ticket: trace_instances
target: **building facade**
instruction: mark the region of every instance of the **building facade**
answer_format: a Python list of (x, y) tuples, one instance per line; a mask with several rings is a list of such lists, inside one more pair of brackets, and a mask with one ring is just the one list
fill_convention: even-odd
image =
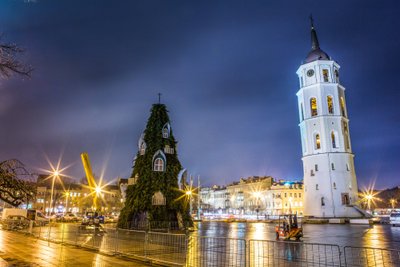
[(265, 210), (266, 215), (296, 214), (303, 215), (303, 211), (304, 191), (302, 182), (296, 182), (280, 181), (278, 182), (274, 182), (269, 190), (265, 192), (266, 212)]
[[(73, 182), (73, 180), (61, 177), (55, 180), (53, 191), (52, 189), (51, 180), (53, 178), (46, 175), (39, 175), (37, 182), (36, 202), (34, 203), (33, 208), (43, 211), (45, 214), (70, 212), (75, 213), (82, 213), (93, 208), (93, 199), (89, 188), (86, 184)], [(121, 193), (117, 185), (108, 185), (103, 187), (99, 200), (99, 207), (100, 211), (106, 213), (119, 212), (123, 205)]]
[(300, 128), (303, 160), (305, 194), (304, 207), (304, 215), (312, 217), (360, 217), (360, 213), (352, 206), (357, 202), (357, 183), (354, 165), (354, 155), (352, 151), (349, 130), (349, 122), (345, 97), (345, 88), (341, 83), (339, 77), (340, 66), (320, 49), (316, 31), (312, 22), (311, 29), (312, 48), (302, 65), (298, 68), (297, 73), (299, 78), (300, 88), (297, 93), (300, 123)]
[(201, 206), (201, 210), (203, 214), (226, 215), (235, 215), (239, 216), (246, 215), (261, 215), (259, 216), (278, 215), (292, 213), (303, 214), (304, 191), (302, 182), (292, 182), (284, 181), (274, 182), (273, 178), (269, 176), (261, 177), (254, 176), (247, 178), (241, 178), (240, 181), (224, 186), (202, 187), (199, 194)]

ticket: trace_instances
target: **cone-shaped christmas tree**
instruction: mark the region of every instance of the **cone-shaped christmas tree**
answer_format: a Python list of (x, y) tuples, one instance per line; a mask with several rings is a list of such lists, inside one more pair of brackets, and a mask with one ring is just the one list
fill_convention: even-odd
[(132, 175), (134, 183), (127, 188), (125, 206), (121, 212), (118, 223), (118, 227), (125, 228), (143, 228), (157, 224), (159, 226), (165, 227), (182, 228), (192, 223), (189, 213), (187, 201), (183, 195), (185, 193), (179, 190), (178, 177), (181, 173), (182, 167), (177, 157), (176, 142), (173, 135), (166, 107), (164, 104), (154, 104), (151, 110), (151, 114), (148, 120), (146, 128), (139, 141), (138, 148), (138, 152), (135, 158)]

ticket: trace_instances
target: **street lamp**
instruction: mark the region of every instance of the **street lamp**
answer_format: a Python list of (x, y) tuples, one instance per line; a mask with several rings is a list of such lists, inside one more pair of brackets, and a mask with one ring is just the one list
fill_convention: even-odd
[(56, 171), (53, 171), (52, 176), (52, 183), (50, 201), (50, 205), (48, 213), (48, 215), (50, 214), (51, 216), (51, 211), (53, 204), (52, 206), (53, 201), (54, 187), (55, 183), (55, 179), (59, 177), (59, 173), (60, 174), (58, 170), (54, 170)]
[(187, 190), (185, 193), (188, 198), (189, 198), (190, 212), (190, 216), (192, 216), (192, 208), (193, 210), (192, 203), (192, 192), (191, 190)]

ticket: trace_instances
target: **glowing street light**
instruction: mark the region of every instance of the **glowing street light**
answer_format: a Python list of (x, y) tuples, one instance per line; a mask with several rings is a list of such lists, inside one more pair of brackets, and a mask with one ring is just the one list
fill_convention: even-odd
[(397, 200), (393, 198), (389, 200), (391, 201), (390, 202), (392, 209), (394, 209), (397, 202)]
[(52, 174), (52, 185), (51, 189), (50, 204), (49, 211), (51, 215), (51, 211), (53, 207), (53, 197), (54, 191), (55, 179), (58, 178), (59, 178), (60, 172), (58, 170), (54, 170)]

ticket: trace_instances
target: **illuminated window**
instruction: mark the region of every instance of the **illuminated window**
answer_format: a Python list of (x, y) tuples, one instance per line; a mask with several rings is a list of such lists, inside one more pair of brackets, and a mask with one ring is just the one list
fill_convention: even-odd
[(344, 117), (346, 117), (345, 108), (345, 102), (343, 97), (340, 97), (341, 111), (341, 115)]
[(330, 114), (334, 114), (333, 99), (333, 97), (331, 96), (327, 96), (327, 97), (328, 113)]
[(161, 158), (157, 158), (154, 162), (154, 171), (156, 171), (160, 172), (164, 171), (164, 162)]
[(322, 73), (323, 71), (323, 81), (325, 82), (329, 82), (329, 73), (328, 69), (323, 69)]
[(334, 131), (332, 131), (331, 134), (331, 138), (332, 146), (333, 148), (337, 148), (336, 144), (336, 140)]
[(311, 98), (310, 100), (311, 116), (316, 116), (318, 115), (317, 106), (317, 102), (315, 97)]
[(321, 135), (317, 134), (315, 136), (315, 149), (317, 149), (317, 150), (321, 148), (320, 137), (320, 136)]
[(323, 69), (322, 72), (322, 77), (325, 83), (326, 81), (326, 83), (329, 82), (329, 71), (327, 69)]

